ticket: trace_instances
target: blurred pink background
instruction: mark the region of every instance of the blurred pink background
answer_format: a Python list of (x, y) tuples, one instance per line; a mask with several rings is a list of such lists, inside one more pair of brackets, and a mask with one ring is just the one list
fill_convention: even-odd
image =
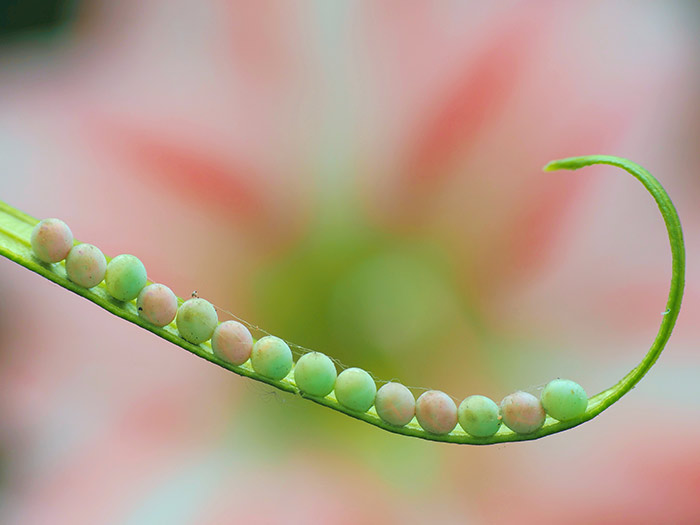
[(700, 51), (698, 2), (506, 2), (494, 7), (481, 2), (129, 2), (80, 2), (62, 29), (4, 40), (0, 49), (0, 198), (37, 217), (62, 217), (80, 240), (98, 245), (110, 256), (129, 252), (141, 257), (151, 276), (186, 297), (191, 291), (289, 341), (320, 350), (382, 378), (446, 391), (459, 399), (478, 392), (498, 400), (518, 388), (535, 392), (553, 377), (571, 377), (592, 395), (613, 384), (639, 362), (656, 335), (668, 292), (670, 257), (663, 222), (640, 183), (613, 167), (543, 174), (540, 167), (556, 157), (603, 153), (631, 158), (656, 174), (673, 198), (685, 227), (689, 280), (676, 331), (658, 363), (635, 389), (600, 417), (576, 429), (533, 442), (485, 447), (445, 445), (397, 436), (227, 372), (143, 331), (4, 259), (0, 260), (0, 520), (2, 524), (437, 523), (688, 523), (700, 521), (700, 290), (697, 283), (700, 216)]

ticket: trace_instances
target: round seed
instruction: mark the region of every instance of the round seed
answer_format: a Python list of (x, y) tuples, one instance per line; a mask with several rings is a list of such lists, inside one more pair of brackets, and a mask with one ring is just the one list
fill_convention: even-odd
[(377, 392), (375, 382), (368, 372), (359, 368), (349, 368), (341, 372), (337, 378), (335, 386), (335, 395), (338, 402), (347, 408), (359, 412), (366, 412), (373, 405), (375, 398)]
[(389, 424), (400, 427), (405, 425), (411, 421), (415, 415), (416, 403), (415, 399), (411, 391), (401, 383), (391, 382), (383, 385), (377, 392), (375, 402), (375, 408), (380, 418)]
[(166, 286), (162, 284), (151, 284), (142, 289), (137, 298), (137, 308), (139, 316), (143, 318), (157, 326), (162, 327), (172, 322), (175, 318), (177, 311), (177, 298), (173, 292)]
[(33, 229), (31, 235), (31, 245), (35, 256), (42, 261), (46, 263), (54, 263), (65, 259), (73, 246), (73, 236), (71, 231), (67, 225), (59, 219), (53, 218), (48, 218), (40, 221)]
[(294, 380), (298, 388), (309, 395), (323, 397), (327, 395), (333, 390), (337, 376), (335, 365), (329, 357), (319, 352), (311, 352), (302, 356), (298, 361), (294, 368)]
[(89, 244), (80, 244), (72, 248), (66, 258), (65, 267), (68, 278), (74, 283), (85, 288), (90, 288), (95, 286), (101, 282), (104, 278), (107, 264), (106, 259), (100, 249), (93, 245)]
[(568, 421), (580, 417), (586, 410), (588, 402), (588, 398), (584, 389), (578, 384), (573, 381), (564, 379), (554, 379), (543, 390), (541, 396), (541, 402), (546, 412), (552, 417), (560, 421)]
[(222, 323), (217, 326), (213, 334), (211, 343), (214, 354), (225, 361), (237, 366), (246, 362), (250, 357), (253, 345), (253, 338), (248, 328), (238, 321), (229, 320)]
[(453, 430), (457, 423), (457, 408), (455, 403), (446, 393), (435, 390), (430, 390), (420, 395), (416, 403), (416, 417), (421, 427), (429, 433), (440, 435), (447, 434)]
[(218, 317), (215, 309), (212, 304), (201, 298), (193, 298), (186, 301), (179, 307), (176, 317), (176, 325), (181, 336), (187, 341), (194, 344), (199, 344), (204, 342), (211, 338), (218, 322)]
[(523, 434), (530, 434), (541, 428), (544, 423), (546, 415), (539, 399), (528, 393), (519, 391), (505, 397), (501, 403), (501, 410), (502, 420), (505, 425), (516, 433)]
[(137, 257), (129, 254), (121, 254), (111, 260), (107, 266), (105, 277), (105, 283), (109, 294), (116, 299), (122, 301), (130, 301), (136, 298), (147, 283), (147, 276), (145, 267)]
[(463, 400), (460, 405), (458, 411), (458, 419), (461, 426), (466, 432), (475, 437), (488, 437), (493, 435), (497, 432), (501, 425), (501, 418), (498, 405), (488, 397), (477, 395), (472, 395)]
[(265, 377), (275, 380), (280, 380), (287, 376), (291, 369), (293, 364), (292, 353), (288, 345), (280, 338), (273, 336), (265, 336), (258, 340), (253, 346), (251, 354), (251, 362), (254, 370)]

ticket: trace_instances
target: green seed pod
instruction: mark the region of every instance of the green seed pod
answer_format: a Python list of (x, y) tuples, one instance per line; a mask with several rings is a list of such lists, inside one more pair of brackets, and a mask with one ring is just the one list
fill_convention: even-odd
[(293, 363), (292, 353), (286, 342), (279, 338), (274, 336), (265, 336), (258, 340), (253, 346), (251, 354), (251, 362), (254, 370), (260, 374), (270, 379), (277, 380), (283, 379), (291, 371)]
[(174, 320), (177, 313), (177, 298), (170, 288), (162, 284), (151, 284), (142, 289), (137, 298), (137, 308), (139, 316), (159, 327), (166, 326)]
[(373, 405), (377, 391), (375, 383), (373, 379), (368, 372), (359, 368), (349, 368), (341, 372), (337, 378), (335, 386), (335, 395), (338, 402), (347, 408), (359, 412), (366, 412)]
[(430, 390), (420, 395), (416, 403), (416, 417), (421, 427), (428, 432), (439, 435), (447, 434), (453, 430), (457, 423), (457, 408), (455, 402), (446, 393), (435, 390)]
[(65, 269), (69, 280), (78, 285), (87, 288), (93, 287), (100, 283), (104, 278), (107, 264), (106, 259), (100, 249), (93, 245), (89, 244), (80, 244), (73, 247), (66, 258)]
[(298, 388), (305, 393), (313, 396), (322, 397), (326, 396), (333, 390), (337, 376), (335, 365), (329, 357), (319, 352), (311, 352), (301, 356), (294, 368), (294, 380)]
[(488, 437), (493, 435), (497, 432), (501, 425), (501, 417), (498, 405), (488, 397), (477, 395), (473, 395), (464, 399), (461, 403), (458, 410), (458, 419), (461, 426), (466, 432), (475, 437)]
[(34, 228), (31, 234), (31, 245), (35, 256), (42, 261), (46, 263), (53, 263), (61, 261), (65, 259), (73, 246), (73, 236), (71, 231), (67, 225), (59, 219), (53, 218), (48, 218), (40, 221)]
[(110, 295), (120, 301), (130, 301), (136, 298), (147, 283), (147, 276), (145, 267), (137, 257), (129, 254), (121, 254), (111, 260), (107, 266), (105, 277), (105, 284)]
[(396, 382), (390, 382), (383, 385), (377, 392), (375, 402), (375, 408), (380, 418), (390, 424), (399, 427), (404, 426), (412, 420), (415, 414), (416, 402), (412, 393), (408, 388), (401, 384)]
[(539, 400), (531, 394), (519, 391), (505, 397), (501, 403), (501, 414), (503, 423), (509, 428), (515, 432), (521, 434), (529, 434), (535, 432), (543, 426), (546, 416), (545, 412)]
[(578, 418), (585, 413), (588, 403), (588, 398), (584, 389), (578, 384), (570, 380), (562, 379), (554, 379), (543, 390), (541, 396), (541, 402), (546, 412), (552, 417), (560, 421), (567, 421)]
[(214, 354), (225, 361), (237, 366), (242, 365), (250, 358), (253, 345), (253, 339), (251, 334), (247, 327), (238, 321), (229, 320), (218, 325), (213, 334), (211, 343)]
[(183, 303), (179, 308), (176, 317), (176, 325), (181, 336), (187, 341), (194, 344), (199, 344), (204, 342), (211, 338), (218, 323), (218, 317), (215, 309), (212, 304), (201, 298), (191, 298)]

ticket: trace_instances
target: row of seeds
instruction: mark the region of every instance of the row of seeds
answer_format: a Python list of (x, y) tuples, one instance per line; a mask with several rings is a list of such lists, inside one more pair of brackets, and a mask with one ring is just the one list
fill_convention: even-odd
[(555, 379), (544, 388), (539, 399), (531, 394), (519, 391), (505, 397), (499, 406), (486, 396), (473, 395), (464, 399), (458, 407), (446, 393), (436, 390), (426, 391), (416, 399), (408, 387), (396, 382), (385, 383), (377, 392), (375, 381), (368, 372), (359, 368), (347, 368), (338, 375), (333, 361), (323, 353), (313, 352), (302, 355), (294, 366), (292, 352), (286, 342), (276, 336), (265, 336), (254, 342), (251, 333), (243, 324), (233, 320), (220, 323), (214, 306), (206, 300), (196, 297), (187, 300), (178, 308), (177, 297), (167, 286), (160, 284), (147, 284), (147, 273), (139, 258), (123, 253), (107, 263), (104, 254), (90, 243), (73, 246), (73, 236), (68, 226), (60, 219), (44, 219), (33, 229), (31, 243), (35, 257), (46, 263), (65, 261), (66, 274), (73, 283), (89, 289), (104, 280), (108, 293), (120, 302), (136, 300), (139, 316), (160, 328), (175, 320), (180, 337), (193, 344), (200, 344), (210, 340), (214, 354), (226, 362), (239, 366), (250, 360), (253, 370), (268, 379), (281, 380), (293, 372), (293, 379), (299, 390), (309, 396), (324, 397), (334, 392), (336, 400), (349, 411), (364, 413), (374, 406), (379, 417), (390, 426), (403, 427), (415, 418), (420, 426), (428, 433), (442, 435), (452, 432), (458, 424), (473, 437), (488, 437), (494, 435), (503, 424), (518, 434), (531, 434), (543, 426), (547, 414), (560, 421), (569, 421), (581, 417), (587, 408), (588, 398), (582, 387), (571, 380)]

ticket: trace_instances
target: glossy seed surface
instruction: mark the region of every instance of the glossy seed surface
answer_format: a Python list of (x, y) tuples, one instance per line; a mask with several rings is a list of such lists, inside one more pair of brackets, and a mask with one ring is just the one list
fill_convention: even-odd
[(458, 420), (461, 426), (466, 432), (475, 437), (488, 437), (493, 435), (497, 432), (501, 425), (501, 419), (499, 407), (494, 401), (487, 397), (479, 395), (473, 395), (464, 399), (460, 404), (458, 411)]
[(37, 258), (46, 263), (53, 263), (61, 261), (65, 259), (73, 246), (73, 236), (71, 230), (61, 219), (52, 218), (42, 220), (36, 225), (32, 231), (30, 240), (33, 252)]
[(234, 320), (228, 320), (218, 325), (213, 334), (211, 344), (215, 355), (228, 362), (237, 366), (243, 364), (250, 358), (253, 345), (253, 338), (250, 332), (246, 326), (239, 322)]
[(187, 341), (194, 344), (199, 344), (204, 342), (211, 338), (218, 323), (218, 317), (215, 309), (212, 304), (201, 298), (191, 298), (183, 303), (179, 308), (176, 317), (176, 325), (181, 336)]
[(328, 395), (334, 388), (337, 376), (335, 365), (329, 357), (319, 352), (311, 352), (304, 355), (299, 359), (294, 368), (294, 380), (298, 388), (307, 394), (314, 396), (322, 397)]
[(380, 418), (390, 424), (399, 427), (404, 426), (412, 420), (415, 414), (416, 402), (413, 394), (408, 388), (401, 384), (396, 382), (390, 382), (385, 384), (378, 390), (375, 400), (375, 408)]
[(584, 389), (578, 384), (573, 381), (565, 379), (554, 379), (543, 390), (541, 396), (541, 401), (544, 409), (550, 416), (560, 421), (567, 421), (575, 419), (579, 417), (585, 413), (588, 403), (588, 397)]
[(279, 338), (274, 336), (265, 336), (258, 340), (253, 346), (251, 354), (251, 362), (254, 370), (260, 374), (270, 379), (277, 380), (283, 379), (291, 371), (293, 364), (292, 352), (286, 342)]
[(106, 287), (109, 294), (116, 299), (120, 301), (130, 301), (136, 298), (147, 283), (147, 276), (145, 267), (137, 257), (129, 254), (121, 254), (111, 260), (108, 264), (106, 269), (105, 280)]
[(421, 427), (428, 432), (439, 435), (447, 434), (453, 430), (457, 423), (457, 408), (455, 403), (445, 392), (434, 390), (430, 390), (420, 395), (416, 403), (416, 417)]
[(174, 320), (177, 313), (177, 298), (170, 288), (162, 284), (155, 283), (144, 287), (139, 294), (137, 298), (137, 309), (139, 316), (145, 319), (155, 325), (161, 327), (166, 326)]
[(531, 394), (519, 391), (505, 397), (502, 401), (500, 406), (501, 410), (502, 422), (509, 428), (515, 432), (521, 434), (529, 434), (539, 429), (543, 426), (546, 416), (544, 409), (539, 399)]
[(65, 267), (68, 278), (74, 283), (85, 288), (90, 288), (95, 286), (103, 280), (105, 275), (107, 263), (104, 255), (99, 248), (90, 244), (79, 244), (71, 249), (66, 259)]
[(355, 368), (349, 368), (341, 372), (336, 381), (335, 390), (335, 395), (338, 402), (347, 408), (359, 412), (366, 412), (374, 403), (377, 390), (374, 380), (369, 373), (362, 369), (354, 367)]

